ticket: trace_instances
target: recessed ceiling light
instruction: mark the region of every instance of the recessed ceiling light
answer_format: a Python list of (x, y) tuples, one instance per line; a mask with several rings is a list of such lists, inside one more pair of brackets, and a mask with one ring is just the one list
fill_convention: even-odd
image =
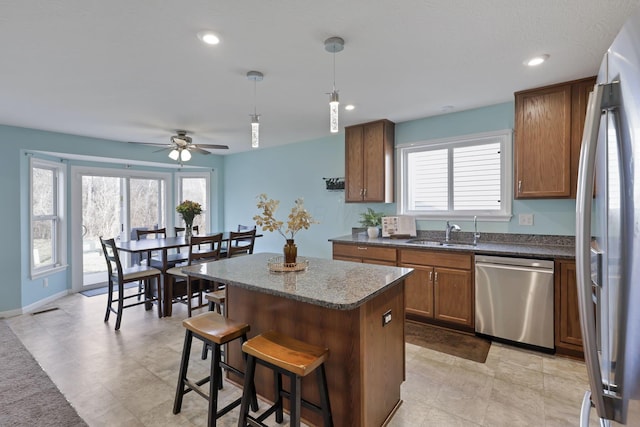
[(346, 111), (351, 111), (355, 109), (355, 106), (351, 104), (349, 104), (344, 107)]
[(542, 55), (536, 56), (525, 61), (526, 66), (536, 66), (541, 64), (546, 61), (549, 57), (549, 55), (548, 54), (544, 54)]
[(202, 31), (197, 34), (197, 35), (200, 40), (205, 43), (211, 45), (215, 45), (219, 44), (220, 40), (218, 36), (212, 32), (210, 31)]

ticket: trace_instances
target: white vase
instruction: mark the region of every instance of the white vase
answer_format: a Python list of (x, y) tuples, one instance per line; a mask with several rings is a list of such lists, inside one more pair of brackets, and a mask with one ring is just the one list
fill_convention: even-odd
[(369, 238), (377, 238), (379, 234), (379, 230), (378, 227), (368, 227), (367, 229), (367, 233)]

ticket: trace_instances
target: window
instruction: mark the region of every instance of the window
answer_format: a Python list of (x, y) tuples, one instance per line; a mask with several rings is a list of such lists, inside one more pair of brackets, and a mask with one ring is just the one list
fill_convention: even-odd
[[(209, 218), (209, 195), (209, 175), (198, 173), (181, 173), (176, 175), (178, 184), (178, 191), (176, 205), (185, 200), (189, 200), (200, 203), (202, 207), (202, 214), (196, 217), (193, 225), (199, 227), (199, 233), (203, 233), (208, 230)], [(184, 227), (181, 217), (176, 212), (176, 226)]]
[(481, 217), (486, 220), (508, 221), (511, 216), (512, 162), (512, 139), (511, 130), (479, 134), (402, 145), (398, 145), (400, 180), (400, 213), (427, 219)]
[(64, 233), (64, 218), (63, 214), (64, 198), (64, 168), (62, 164), (35, 159), (31, 159), (30, 176), (31, 195), (30, 205), (31, 233), (30, 237), (31, 249), (31, 276), (36, 277), (62, 268), (65, 262)]

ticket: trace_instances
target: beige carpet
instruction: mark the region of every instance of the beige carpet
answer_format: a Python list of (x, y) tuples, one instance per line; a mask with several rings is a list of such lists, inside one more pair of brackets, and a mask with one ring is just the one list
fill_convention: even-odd
[(36, 361), (15, 335), (4, 320), (0, 319), (0, 426), (7, 426), (16, 427), (20, 426), (57, 427), (83, 427), (87, 425), (80, 417)]
[(472, 335), (463, 333), (413, 321), (407, 320), (405, 323), (405, 339), (407, 343), (413, 344), (480, 363), (484, 363), (486, 359), (491, 343), (489, 340)]

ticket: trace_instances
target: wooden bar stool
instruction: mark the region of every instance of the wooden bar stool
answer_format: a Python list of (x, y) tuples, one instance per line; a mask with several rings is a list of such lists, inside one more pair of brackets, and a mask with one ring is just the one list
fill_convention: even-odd
[[(300, 427), (301, 406), (321, 413), (325, 427), (333, 426), (324, 362), (327, 358), (329, 353), (328, 349), (306, 343), (270, 330), (245, 342), (242, 347), (243, 352), (247, 355), (247, 363), (238, 427), (250, 426), (264, 426), (263, 421), (275, 412), (276, 422), (280, 424), (283, 420), (283, 397), (290, 399), (290, 426)], [(255, 393), (254, 378), (256, 363), (266, 366), (274, 371), (275, 391), (275, 404), (257, 418), (251, 417), (249, 413), (249, 405)], [(317, 369), (317, 377), (320, 399), (320, 406), (314, 404), (301, 398), (301, 379)], [(290, 378), (291, 388), (290, 393), (282, 389), (282, 373)]]
[(208, 311), (215, 311), (219, 314), (223, 314), (222, 309), (224, 306), (226, 298), (226, 289), (220, 289), (213, 292), (206, 293), (205, 298), (208, 302)]
[[(205, 298), (208, 302), (208, 310), (211, 312), (216, 311), (218, 314), (223, 315), (222, 309), (224, 306), (226, 298), (226, 289), (223, 288), (213, 292), (206, 293)], [(210, 346), (205, 342), (203, 346), (201, 358), (204, 360), (207, 358), (208, 350)], [(220, 357), (224, 357), (224, 352), (223, 350)]]
[[(218, 411), (217, 405), (218, 390), (222, 388), (222, 367), (244, 377), (243, 372), (221, 361), (221, 346), (239, 338), (244, 343), (247, 339), (247, 334), (250, 328), (248, 324), (226, 319), (214, 312), (207, 312), (196, 316), (185, 319), (182, 323), (186, 330), (178, 382), (174, 404), (173, 413), (176, 414), (180, 412), (184, 395), (189, 392), (194, 391), (209, 402), (208, 421), (208, 426), (216, 426), (216, 420), (230, 411), (241, 403), (241, 398), (237, 399)], [(197, 381), (190, 380), (187, 375), (192, 340), (194, 336), (210, 346), (212, 350), (211, 366), (209, 376)], [(248, 395), (253, 410), (257, 412), (258, 406), (254, 386), (252, 395)], [(209, 393), (201, 386), (209, 382)]]

